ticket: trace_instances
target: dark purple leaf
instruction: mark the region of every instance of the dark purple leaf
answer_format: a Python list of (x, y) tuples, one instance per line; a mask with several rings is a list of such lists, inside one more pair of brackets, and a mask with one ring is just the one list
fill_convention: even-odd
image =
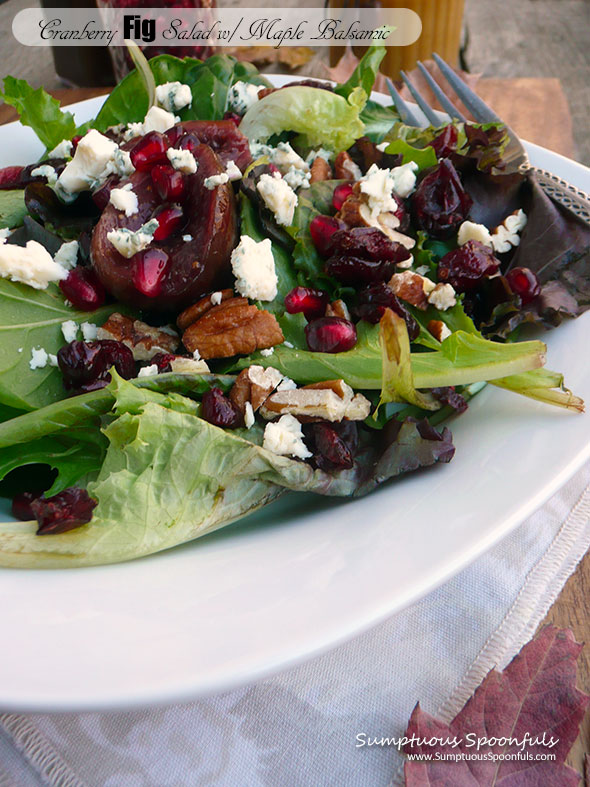
[[(403, 748), (406, 754), (439, 755), (439, 761), (407, 761), (405, 765), (406, 787), (421, 787), (449, 785), (456, 787), (490, 787), (501, 784), (505, 787), (534, 787), (538, 785), (572, 786), (579, 784), (579, 775), (565, 764), (565, 760), (578, 734), (580, 725), (590, 698), (575, 687), (577, 659), (583, 646), (574, 641), (572, 632), (549, 625), (533, 640), (525, 645), (503, 672), (492, 670), (452, 722), (448, 725), (423, 712), (418, 703), (413, 712), (406, 733), (407, 738), (416, 737)], [(462, 755), (472, 758), (460, 761), (442, 760), (441, 755)], [(429, 746), (415, 739), (441, 738)], [(525, 756), (493, 760), (493, 756), (517, 755), (520, 751)], [(534, 759), (539, 753), (555, 756), (554, 760)], [(478, 747), (472, 741), (480, 742), (478, 759), (474, 758)]]

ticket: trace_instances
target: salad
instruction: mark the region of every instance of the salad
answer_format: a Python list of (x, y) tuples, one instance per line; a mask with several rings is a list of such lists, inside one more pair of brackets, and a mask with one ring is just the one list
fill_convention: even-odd
[(7, 76), (2, 95), (47, 148), (40, 161), (0, 169), (0, 321), (4, 335), (0, 351), (0, 493), (11, 501), (16, 521), (0, 522), (0, 566), (55, 567), (110, 563), (146, 555), (204, 535), (266, 505), (288, 490), (356, 498), (405, 473), (451, 461), (455, 450), (446, 420), (465, 411), (471, 398), (487, 384), (555, 406), (582, 413), (584, 403), (564, 386), (562, 375), (544, 368), (545, 344), (524, 334), (528, 326), (552, 327), (590, 306), (590, 229), (552, 202), (528, 175), (502, 173), (507, 136), (504, 126), (455, 123), (422, 129), (406, 127), (394, 111), (369, 99), (385, 48), (372, 46), (346, 83), (333, 86), (306, 79), (277, 89), (252, 66), (221, 54), (202, 61), (163, 55), (147, 61), (135, 51), (136, 68), (112, 91), (93, 120), (81, 126), (44, 91)]

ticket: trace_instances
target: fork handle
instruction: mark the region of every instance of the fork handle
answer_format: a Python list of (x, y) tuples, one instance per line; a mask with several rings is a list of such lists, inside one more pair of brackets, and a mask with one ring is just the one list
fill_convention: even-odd
[(528, 166), (526, 171), (535, 175), (538, 183), (544, 192), (556, 202), (567, 209), (572, 212), (583, 221), (590, 224), (590, 196), (583, 191), (572, 185), (560, 177), (546, 170), (532, 166)]

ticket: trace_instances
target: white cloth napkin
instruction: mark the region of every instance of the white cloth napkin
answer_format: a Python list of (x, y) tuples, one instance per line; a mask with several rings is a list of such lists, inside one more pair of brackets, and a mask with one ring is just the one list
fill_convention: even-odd
[(319, 658), (251, 686), (186, 705), (112, 714), (0, 715), (0, 787), (48, 784), (63, 787), (194, 787), (204, 785), (224, 787), (312, 787), (334, 785), (345, 787), (403, 784), (403, 761), (394, 746), (359, 745), (363, 740), (401, 736), (416, 700), (426, 709), (450, 721), (491, 667), (505, 664), (531, 636), (590, 544), (590, 467), (589, 463), (552, 499), (499, 545), (427, 597), (365, 634)]

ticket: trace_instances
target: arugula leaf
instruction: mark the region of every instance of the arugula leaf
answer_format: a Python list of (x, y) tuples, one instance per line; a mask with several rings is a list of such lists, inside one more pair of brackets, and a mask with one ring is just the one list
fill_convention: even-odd
[(24, 197), (24, 190), (8, 190), (4, 191), (0, 191), (0, 229), (17, 227), (21, 225), (27, 213)]
[(386, 47), (379, 45), (371, 45), (362, 57), (350, 77), (346, 82), (335, 87), (335, 93), (347, 98), (355, 88), (360, 87), (363, 89), (367, 96), (370, 96), (381, 63), (386, 53)]
[(63, 398), (65, 394), (60, 373), (56, 368), (48, 366), (43, 369), (31, 370), (29, 364), (33, 348), (42, 348), (54, 355), (65, 342), (61, 329), (63, 321), (72, 320), (78, 323), (89, 321), (101, 325), (113, 311), (120, 309), (120, 305), (112, 304), (101, 308), (92, 313), (77, 311), (66, 305), (63, 295), (57, 286), (51, 285), (45, 290), (35, 290), (30, 287), (4, 279), (0, 279), (0, 403), (21, 410), (32, 410)]
[(15, 108), (19, 114), (21, 123), (32, 128), (49, 151), (64, 139), (71, 139), (77, 130), (74, 118), (71, 113), (62, 111), (58, 101), (47, 93), (43, 88), (34, 89), (24, 80), (8, 76), (4, 80), (4, 92), (0, 94), (4, 101)]

